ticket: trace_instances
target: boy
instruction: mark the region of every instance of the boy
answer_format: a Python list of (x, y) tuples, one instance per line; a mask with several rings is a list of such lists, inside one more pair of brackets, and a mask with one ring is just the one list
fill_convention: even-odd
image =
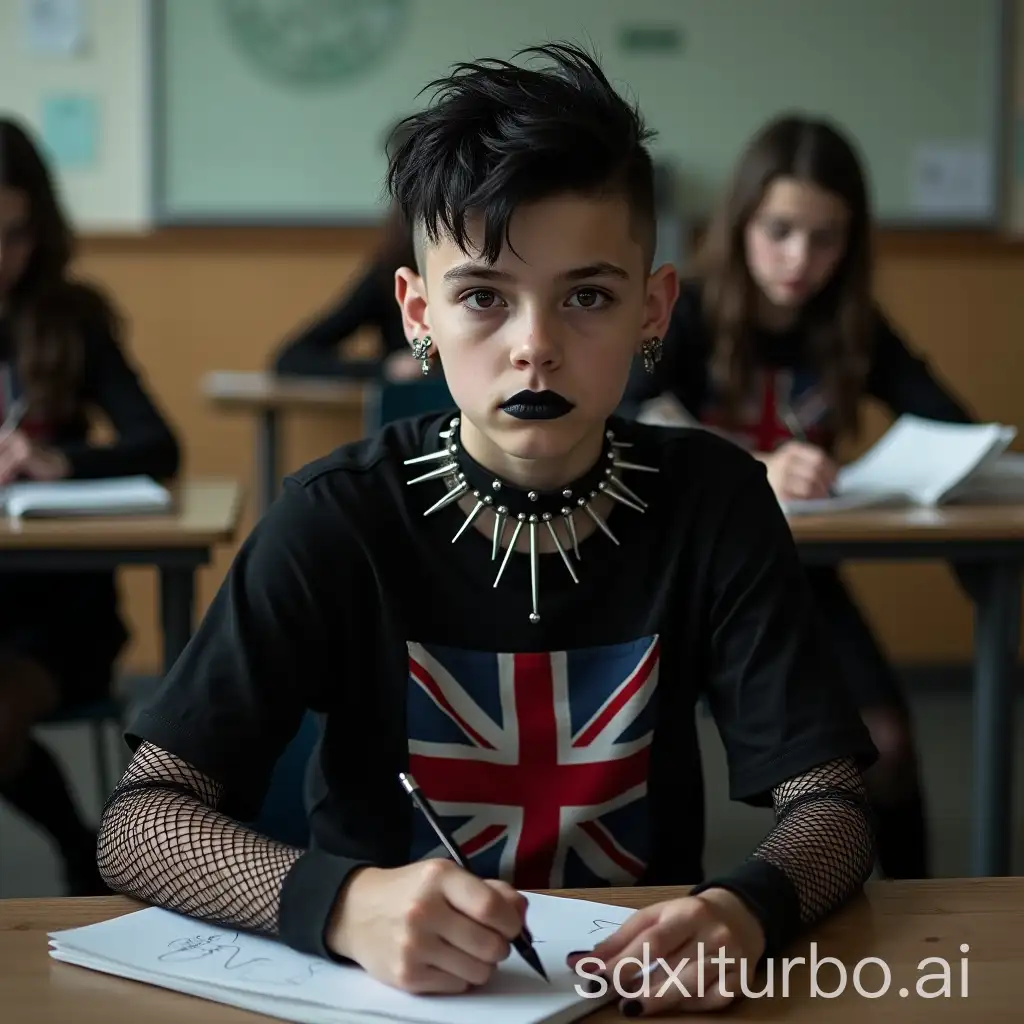
[[(486, 981), (523, 925), (522, 889), (614, 884), (687, 884), (701, 878), (701, 778), (693, 716), (698, 695), (707, 695), (727, 745), (734, 798), (775, 804), (780, 822), (745, 865), (688, 896), (640, 912), (600, 948), (608, 967), (643, 948), (676, 964), (700, 941), (755, 964), (854, 893), (872, 868), (872, 847), (858, 765), (873, 753), (856, 714), (841, 702), (833, 664), (819, 650), (799, 560), (762, 468), (738, 448), (702, 432), (663, 431), (614, 419), (636, 352), (653, 365), (678, 289), (673, 268), (651, 269), (655, 230), (648, 132), (589, 57), (571, 47), (533, 50), (552, 64), (539, 71), (494, 61), (458, 66), (391, 156), (388, 187), (415, 230), (417, 265), (396, 272), (396, 294), (412, 349), (427, 369), (439, 357), (458, 410), (389, 426), (302, 469), (248, 539), (187, 652), (128, 732), (136, 757), (104, 815), (99, 864), (110, 886), (187, 913), (273, 934), (297, 949), (355, 961), (384, 982), (419, 992), (457, 992)], [(323, 716), (324, 732), (314, 762), (310, 852), (267, 841), (235, 824), (254, 815), (275, 760), (309, 707)], [(409, 770), (470, 857), (473, 874), (452, 865), (397, 780)], [(688, 1001), (687, 1010), (725, 1005), (708, 967), (703, 998)], [(673, 1008), (668, 997), (624, 1005), (627, 1014)]]

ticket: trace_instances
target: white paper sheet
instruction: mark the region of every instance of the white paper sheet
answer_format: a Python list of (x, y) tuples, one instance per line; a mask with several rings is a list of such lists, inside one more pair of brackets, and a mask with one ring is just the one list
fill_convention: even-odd
[(533, 1024), (576, 1019), (595, 1010), (597, 1000), (579, 995), (574, 988), (584, 980), (565, 965), (570, 951), (590, 949), (624, 922), (633, 911), (610, 905), (528, 893), (530, 906), (527, 921), (550, 982), (540, 979), (515, 951), (499, 968), (489, 984), (470, 993), (453, 996), (415, 996), (381, 984), (360, 969), (300, 954), (274, 941), (207, 924), (156, 907), (94, 925), (50, 934), (52, 958), (307, 1024), (330, 1024), (382, 1019), (433, 1024)]

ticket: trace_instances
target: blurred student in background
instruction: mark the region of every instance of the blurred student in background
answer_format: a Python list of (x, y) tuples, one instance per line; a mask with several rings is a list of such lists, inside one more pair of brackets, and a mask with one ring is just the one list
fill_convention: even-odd
[[(835, 447), (839, 439), (856, 435), (862, 398), (872, 395), (896, 415), (908, 413), (936, 420), (968, 422), (968, 411), (906, 346), (872, 298), (871, 217), (865, 177), (854, 147), (833, 125), (789, 115), (769, 123), (748, 143), (699, 249), (693, 274), (684, 280), (664, 345), (664, 358), (652, 374), (637, 368), (627, 389), (623, 410), (652, 422), (700, 424), (734, 438), (765, 464), (769, 481), (780, 501), (827, 497), (836, 477)], [(880, 758), (867, 777), (876, 815), (880, 869), (889, 877), (925, 877), (928, 873), (926, 821), (910, 718), (901, 685), (835, 568), (808, 568), (818, 604)]]
[[(26, 131), (14, 121), (0, 119), (0, 483), (145, 475), (166, 479), (178, 472), (179, 444), (119, 347), (117, 316), (102, 293), (70, 277), (73, 236), (58, 201), (48, 169)], [(49, 834), (62, 856), (68, 891), (79, 896), (104, 891), (95, 864), (95, 834), (82, 820), (57, 762), (31, 735), (33, 725), (58, 710), (108, 696), (114, 663), (129, 637), (118, 611), (114, 574), (93, 572), (0, 573), (0, 796)], [(89, 442), (91, 409), (102, 411), (117, 437), (104, 447)]]
[[(420, 364), (411, 354), (404, 334), (400, 310), (395, 299), (395, 270), (402, 266), (415, 266), (412, 238), (398, 209), (392, 209), (385, 224), (382, 242), (369, 265), (353, 287), (345, 293), (338, 303), (287, 341), (275, 356), (274, 371), (281, 375), (351, 378), (383, 378), (394, 381), (413, 380), (423, 377)], [(383, 351), (378, 359), (368, 360), (343, 359), (338, 345), (365, 327), (376, 328)]]

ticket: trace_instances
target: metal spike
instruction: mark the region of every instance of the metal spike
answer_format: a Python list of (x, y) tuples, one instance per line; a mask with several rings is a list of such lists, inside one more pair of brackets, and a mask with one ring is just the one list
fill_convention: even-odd
[(634, 446), (632, 442), (624, 442), (612, 441), (612, 448), (630, 448)]
[(537, 525), (536, 516), (531, 516), (529, 523), (529, 540), (531, 587), (532, 611), (529, 617), (531, 623), (535, 624), (540, 621), (538, 606), (539, 566), (537, 536)]
[(449, 439), (454, 435), (454, 430), (439, 431), (439, 437), (445, 439)]
[(439, 510), (456, 501), (470, 488), (467, 482), (463, 481), (457, 487), (450, 491), (432, 506), (424, 512), (424, 517), (432, 513)]
[(502, 540), (507, 514), (507, 509), (500, 505), (495, 511), (495, 519), (492, 542), (492, 561), (496, 560), (498, 551)]
[(607, 480), (598, 485), (600, 490), (614, 500), (627, 506), (639, 512), (643, 513), (645, 509), (623, 495), (619, 494)]
[(575, 583), (579, 584), (579, 579), (575, 572), (569, 557), (558, 538), (552, 522), (547, 520), (546, 525), (554, 543), (570, 575)]
[(648, 503), (633, 491), (618, 477), (612, 476), (608, 478), (608, 482), (612, 484), (621, 492), (645, 508), (649, 507)]
[(453, 545), (474, 520), (481, 510), (486, 506), (482, 500), (478, 500), (476, 504), (452, 539)]
[(633, 463), (620, 461), (616, 458), (611, 464), (616, 468), (621, 469), (657, 473), (661, 471), (657, 468)]
[(602, 517), (592, 509), (588, 502), (581, 506), (588, 514), (600, 529), (618, 546), (619, 542), (610, 529)]
[(411, 465), (438, 460), (442, 458), (450, 456), (454, 454), (451, 449), (456, 446), (448, 446), (441, 450), (409, 459), (404, 460), (404, 465)]
[(572, 511), (565, 515), (567, 530), (576, 559), (580, 560), (577, 535)]
[(439, 478), (458, 470), (458, 463), (452, 462), (407, 481), (407, 485), (411, 485)]
[(501, 564), (493, 585), (496, 588), (507, 565), (514, 550), (517, 539), (523, 525), (523, 520), (518, 520), (511, 540)]

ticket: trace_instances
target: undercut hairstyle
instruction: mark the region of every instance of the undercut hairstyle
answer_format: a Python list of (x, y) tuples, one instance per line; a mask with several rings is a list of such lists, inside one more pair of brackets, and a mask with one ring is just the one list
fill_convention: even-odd
[(433, 243), (446, 236), (468, 254), (471, 247), (469, 217), (481, 217), (484, 233), (478, 257), (493, 264), (507, 243), (511, 218), (519, 206), (563, 195), (625, 198), (630, 206), (634, 234), (651, 264), (657, 242), (653, 163), (646, 145), (656, 134), (646, 126), (639, 109), (616, 92), (595, 59), (580, 49), (564, 43), (522, 49), (513, 56), (546, 59), (547, 67), (529, 68), (495, 58), (454, 64), (450, 75), (427, 84), (425, 91), (434, 90), (432, 103), (397, 124), (389, 150), (386, 190), (412, 228), (419, 245), (424, 237)]

